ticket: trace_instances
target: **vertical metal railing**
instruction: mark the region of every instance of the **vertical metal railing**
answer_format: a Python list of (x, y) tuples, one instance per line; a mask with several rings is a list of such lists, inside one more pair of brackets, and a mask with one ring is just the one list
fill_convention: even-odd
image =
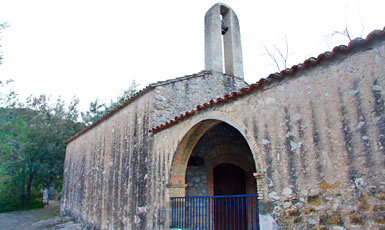
[(171, 229), (211, 230), (259, 230), (258, 211), (258, 194), (248, 194), (246, 195), (212, 196), (177, 197), (171, 197)]

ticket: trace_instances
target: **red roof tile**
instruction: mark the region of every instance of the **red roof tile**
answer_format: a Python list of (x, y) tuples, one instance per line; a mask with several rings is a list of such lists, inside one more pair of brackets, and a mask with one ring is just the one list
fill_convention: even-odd
[(283, 70), (279, 73), (275, 73), (271, 74), (265, 79), (261, 79), (257, 82), (255, 84), (251, 84), (248, 88), (243, 88), (236, 92), (229, 94), (224, 95), (222, 98), (217, 98), (214, 102), (212, 99), (209, 103), (205, 103), (202, 105), (198, 105), (197, 108), (175, 117), (174, 119), (169, 121), (164, 124), (155, 127), (149, 131), (155, 133), (176, 123), (200, 111), (208, 108), (214, 105), (226, 102), (234, 98), (253, 92), (257, 92), (257, 89), (262, 88), (265, 82), (269, 83), (280, 78), (292, 76), (302, 69), (306, 69), (310, 67), (318, 64), (324, 60), (331, 59), (340, 54), (344, 54), (353, 49), (354, 48), (360, 47), (367, 43), (372, 42), (378, 39), (385, 39), (385, 26), (383, 30), (376, 30), (371, 32), (365, 39), (357, 38), (351, 41), (347, 46), (343, 45), (337, 46), (330, 52), (330, 51), (325, 52), (321, 54), (316, 58), (312, 57), (297, 65), (294, 65), (290, 68)]

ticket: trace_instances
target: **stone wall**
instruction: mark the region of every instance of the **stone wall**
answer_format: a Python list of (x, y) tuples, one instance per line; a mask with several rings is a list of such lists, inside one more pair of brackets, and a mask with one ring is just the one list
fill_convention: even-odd
[(201, 139), (203, 144), (197, 148), (209, 153), (207, 159), (208, 191), (210, 191), (210, 168), (223, 161), (237, 161), (232, 156), (216, 157), (232, 148), (237, 139), (229, 135), (226, 147), (207, 142), (202, 137), (212, 127), (224, 122), (237, 130), (250, 150), (247, 162), (253, 161), (255, 171), (263, 177), (259, 190), (263, 195), (260, 205), (260, 216), (261, 226), (272, 226), (277, 223), (282, 229), (380, 229), (385, 227), (385, 68), (385, 42), (378, 41), (362, 45), (354, 50), (284, 78), (263, 84), (262, 89), (197, 112), (193, 115), (156, 133), (148, 132), (153, 128), (205, 102), (246, 85), (242, 80), (217, 73), (205, 72), (168, 81), (152, 84), (145, 92), (73, 138), (67, 145), (61, 213), (70, 215), (93, 229), (167, 229), (169, 225), (169, 196), (186, 195), (186, 170), (189, 158), (196, 146)]
[(186, 170), (186, 186), (187, 184), (186, 191), (186, 196), (208, 196), (208, 173), (207, 169), (205, 165), (201, 166), (188, 166)]
[(221, 97), (227, 93), (233, 92), (243, 87), (247, 87), (247, 84), (241, 79), (228, 76), (221, 73), (208, 71), (205, 71), (198, 74), (167, 81), (158, 85), (155, 89), (155, 104), (154, 125), (159, 125), (168, 121), (173, 118), (193, 109), (199, 104)]
[(152, 124), (153, 108), (153, 91), (141, 97), (100, 124), (68, 143), (66, 153), (62, 202), (61, 208), (62, 214), (69, 215), (86, 225), (91, 229), (122, 229), (127, 226), (131, 229), (146, 229), (146, 223), (145, 214), (149, 190), (148, 183), (149, 167), (146, 160), (151, 156), (152, 138), (147, 131)]
[(260, 219), (263, 226), (273, 226), (274, 221), (283, 229), (385, 229), (385, 223), (385, 137), (385, 42), (377, 41), (359, 47), (349, 52), (301, 71), (292, 76), (265, 83), (262, 89), (197, 112), (192, 116), (154, 134), (154, 153), (167, 160), (163, 167), (165, 182), (169, 184), (163, 205), (167, 208), (167, 196), (177, 194), (183, 194), (186, 162), (195, 144), (210, 126), (220, 121), (225, 122), (236, 128), (244, 137), (253, 155), (256, 171), (264, 176), (261, 187), (265, 198), (260, 203)]
[(169, 153), (152, 150), (160, 144), (153, 142), (153, 135), (148, 131), (153, 127), (168, 118), (184, 113), (186, 109), (193, 108), (202, 101), (207, 101), (247, 85), (242, 80), (221, 74), (206, 71), (201, 73), (163, 82), (159, 82), (151, 85), (133, 99), (127, 102), (125, 106), (118, 108), (100, 121), (78, 134), (67, 143), (61, 211), (62, 214), (71, 216), (91, 229), (165, 229), (166, 208), (165, 201), (168, 196), (165, 192), (165, 187), (167, 180), (165, 168), (170, 157)]

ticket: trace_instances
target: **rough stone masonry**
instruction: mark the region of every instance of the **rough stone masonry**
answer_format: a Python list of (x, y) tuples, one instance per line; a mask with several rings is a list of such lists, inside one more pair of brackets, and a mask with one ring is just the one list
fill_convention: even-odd
[[(67, 144), (61, 212), (65, 215), (70, 215), (92, 229), (170, 229), (170, 197), (192, 195), (213, 195), (213, 167), (223, 163), (231, 163), (243, 169), (246, 174), (246, 193), (260, 193), (259, 208), (259, 229), (385, 229), (385, 31), (372, 32), (366, 40), (353, 40), (348, 47), (341, 46), (316, 58), (308, 59), (302, 64), (249, 85), (239, 76), (219, 72), (211, 69), (192, 75), (152, 84), (106, 116), (73, 137)], [(216, 4), (209, 11), (210, 20), (231, 11), (230, 25), (239, 22), (232, 10), (223, 4)], [(218, 27), (211, 25), (214, 33), (221, 33)], [(230, 44), (230, 48), (240, 47), (240, 43)], [(215, 55), (209, 54), (210, 59), (216, 62)], [(206, 66), (210, 66), (210, 60), (206, 60)], [(235, 64), (230, 61), (224, 66)]]

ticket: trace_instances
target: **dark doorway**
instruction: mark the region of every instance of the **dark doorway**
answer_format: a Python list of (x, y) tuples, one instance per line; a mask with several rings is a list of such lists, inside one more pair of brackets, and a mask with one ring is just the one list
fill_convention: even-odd
[(245, 174), (244, 170), (237, 166), (233, 164), (228, 163), (224, 163), (215, 167), (213, 172), (214, 174), (214, 195), (236, 195), (245, 194)]
[[(224, 198), (214, 204), (214, 208), (215, 230), (241, 229), (247, 229), (247, 211), (245, 203), (245, 199), (241, 197), (227, 197), (229, 198)], [(224, 163), (215, 167), (213, 171), (214, 181), (214, 195), (216, 196), (227, 195), (225, 196), (234, 195), (241, 195), (246, 193), (246, 186), (245, 171), (239, 167), (233, 164), (228, 163)]]

